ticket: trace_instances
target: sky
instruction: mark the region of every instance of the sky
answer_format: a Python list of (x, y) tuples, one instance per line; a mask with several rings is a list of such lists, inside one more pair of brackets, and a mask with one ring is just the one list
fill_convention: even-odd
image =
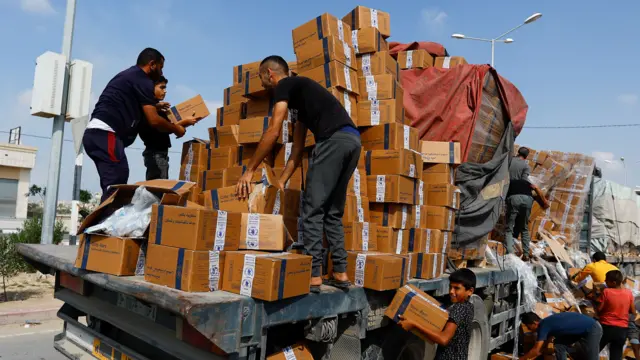
[[(78, 0), (72, 57), (93, 63), (92, 103), (96, 100), (108, 81), (120, 71), (134, 64), (138, 54), (144, 47), (156, 47), (167, 57), (164, 72), (169, 81), (167, 101), (177, 103), (200, 93), (213, 111), (222, 103), (223, 90), (232, 83), (232, 66), (262, 59), (267, 55), (278, 54), (295, 61), (290, 30), (326, 12), (342, 17), (359, 4), (390, 12), (392, 42), (433, 41), (443, 44), (451, 54), (464, 56), (471, 64), (490, 63), (490, 45), (482, 42), (451, 39), (453, 32), (490, 39), (521, 23), (532, 13), (541, 12), (544, 17), (508, 35), (516, 41), (510, 44), (497, 44), (495, 66), (499, 73), (517, 86), (529, 104), (529, 111), (524, 129), (515, 142), (541, 150), (556, 150), (594, 155), (606, 178), (630, 186), (640, 185), (640, 155), (636, 155), (640, 127), (623, 127), (568, 129), (533, 129), (526, 126), (577, 126), (639, 123), (640, 107), (640, 71), (634, 66), (640, 52), (635, 34), (639, 33), (640, 2), (630, 0), (620, 0), (614, 8), (597, 1), (510, 1), (496, 0), (488, 2), (417, 1), (409, 0), (395, 3), (388, 1), (262, 1), (246, 0), (239, 3), (214, 0), (109, 0)], [(52, 120), (30, 116), (29, 109), (35, 59), (46, 51), (61, 52), (66, 0), (0, 0), (0, 41), (8, 51), (0, 59), (0, 105), (4, 114), (0, 124), (0, 142), (7, 142), (10, 128), (22, 126), (22, 144), (39, 148), (31, 178), (32, 184), (45, 185), (49, 168)], [(59, 200), (71, 199), (75, 155), (73, 148), (71, 126), (65, 127)], [(126, 149), (131, 170), (129, 182), (145, 180), (141, 141)], [(93, 162), (84, 156), (82, 189), (99, 191), (99, 180)], [(193, 137), (208, 138), (207, 128), (215, 125), (215, 114), (188, 130), (184, 140)], [(169, 177), (177, 178), (182, 140), (173, 140)]]

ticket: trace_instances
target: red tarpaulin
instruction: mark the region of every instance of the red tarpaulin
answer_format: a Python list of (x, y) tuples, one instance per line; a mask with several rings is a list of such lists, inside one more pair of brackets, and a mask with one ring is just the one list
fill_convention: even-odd
[[(464, 160), (467, 160), (472, 143), (483, 142), (478, 137), (474, 138), (478, 117), (483, 99), (483, 89), (486, 89), (489, 71), (495, 80), (496, 95), (500, 98), (486, 100), (497, 106), (503, 105), (506, 110), (505, 118), (511, 120), (516, 135), (522, 130), (525, 121), (528, 105), (519, 90), (511, 83), (499, 75), (488, 65), (461, 65), (448, 69), (440, 69), (432, 67), (424, 69), (401, 70), (401, 84), (404, 89), (404, 100), (405, 113), (411, 120), (411, 125), (419, 129), (420, 139), (436, 141), (460, 141)], [(409, 44), (403, 44), (392, 42), (390, 46), (390, 53), (395, 57), (399, 51), (423, 49), (435, 56), (446, 56), (446, 50), (442, 45), (430, 42), (416, 42)], [(486, 128), (480, 130), (499, 138), (489, 118), (479, 125)]]

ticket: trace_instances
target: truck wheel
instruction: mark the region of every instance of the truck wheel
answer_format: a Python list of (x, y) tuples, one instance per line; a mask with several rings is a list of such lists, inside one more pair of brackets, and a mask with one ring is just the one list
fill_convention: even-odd
[(471, 328), (471, 338), (469, 346), (468, 360), (486, 360), (488, 356), (489, 350), (490, 336), (488, 323), (488, 319), (486, 311), (486, 305), (482, 299), (477, 295), (473, 294), (469, 301), (474, 305), (474, 319)]
[(362, 360), (432, 360), (435, 355), (435, 346), (423, 340), (412, 334), (406, 332), (396, 324), (392, 324), (384, 328), (374, 331), (370, 334), (367, 334), (362, 355)]

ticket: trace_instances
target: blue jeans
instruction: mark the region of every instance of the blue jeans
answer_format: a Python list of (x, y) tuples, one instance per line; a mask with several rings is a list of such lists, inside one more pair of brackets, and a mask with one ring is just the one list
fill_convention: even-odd
[(581, 343), (584, 353), (584, 357), (579, 357), (580, 359), (589, 360), (599, 360), (599, 353), (600, 351), (599, 346), (603, 331), (599, 322), (595, 322), (594, 326), (585, 334), (581, 337), (577, 339), (573, 336), (569, 337), (557, 336), (554, 342), (555, 354), (557, 360), (567, 360), (567, 355), (573, 344), (577, 342)]

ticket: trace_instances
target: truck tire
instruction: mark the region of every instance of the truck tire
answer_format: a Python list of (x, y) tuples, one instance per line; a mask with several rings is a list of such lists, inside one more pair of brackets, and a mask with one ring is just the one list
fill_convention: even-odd
[[(431, 360), (435, 357), (436, 346), (419, 338), (412, 334), (406, 332), (396, 324), (392, 324), (388, 326), (369, 333), (363, 343), (362, 360)], [(488, 359), (490, 334), (488, 324), (488, 319), (484, 302), (478, 295), (474, 295), (470, 298), (470, 302), (474, 305), (474, 318), (471, 327), (471, 339), (469, 347), (468, 360), (484, 360)]]

